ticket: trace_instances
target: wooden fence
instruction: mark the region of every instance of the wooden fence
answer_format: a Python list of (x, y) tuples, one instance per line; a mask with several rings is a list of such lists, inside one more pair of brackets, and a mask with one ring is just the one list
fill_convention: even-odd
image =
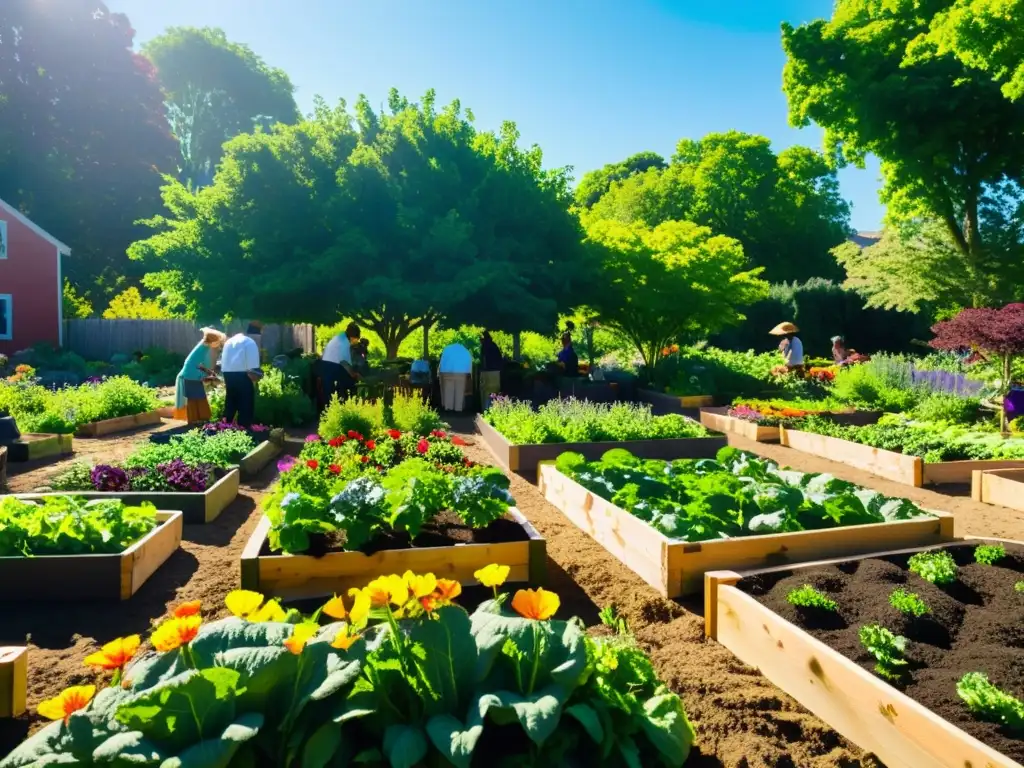
[[(115, 354), (130, 354), (153, 347), (158, 347), (181, 354), (187, 354), (200, 339), (199, 326), (187, 320), (135, 320), (78, 319), (65, 321), (64, 347), (88, 360), (107, 361)], [(297, 325), (265, 325), (262, 335), (262, 345), (267, 354), (276, 355), (300, 348), (307, 352), (315, 351), (315, 334), (313, 325), (301, 324)], [(245, 324), (236, 321), (223, 328), (229, 335), (245, 330)]]

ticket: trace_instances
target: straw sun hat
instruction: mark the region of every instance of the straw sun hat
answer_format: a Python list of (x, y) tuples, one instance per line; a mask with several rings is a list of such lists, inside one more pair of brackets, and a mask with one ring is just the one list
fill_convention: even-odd
[(772, 335), (782, 336), (783, 335), (800, 332), (798, 328), (794, 323), (788, 322), (783, 322), (774, 327), (769, 333)]
[(224, 333), (216, 329), (208, 327), (205, 327), (200, 329), (203, 341), (209, 344), (223, 344), (227, 337)]

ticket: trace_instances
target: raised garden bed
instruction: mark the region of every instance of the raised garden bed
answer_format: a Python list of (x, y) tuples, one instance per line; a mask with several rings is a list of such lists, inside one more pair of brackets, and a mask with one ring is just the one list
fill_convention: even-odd
[[(272, 461), (280, 455), (283, 449), (283, 433), (281, 443), (270, 439), (268, 430), (258, 432), (247, 432), (256, 444), (252, 450), (238, 461), (238, 465), (242, 478), (250, 478), (256, 476)], [(173, 436), (185, 434), (195, 429), (195, 425), (183, 425), (154, 434), (150, 436), (150, 442), (160, 444), (168, 444)]]
[(476, 426), (486, 444), (501, 465), (513, 472), (535, 472), (540, 462), (551, 461), (566, 452), (577, 452), (590, 460), (597, 460), (606, 452), (614, 448), (622, 448), (641, 458), (660, 459), (699, 458), (713, 458), (719, 450), (728, 444), (727, 437), (718, 436), (613, 442), (563, 443), (514, 445), (478, 414), (476, 418)]
[(685, 411), (709, 407), (713, 406), (714, 397), (710, 395), (701, 395), (681, 396), (644, 389), (640, 389), (637, 394), (640, 401), (651, 405), (656, 413), (681, 413)]
[(954, 518), (949, 513), (929, 511), (929, 518), (767, 535), (756, 535), (691, 543), (671, 539), (650, 526), (646, 522), (593, 493), (549, 464), (541, 464), (538, 485), (546, 499), (576, 525), (663, 595), (670, 598), (701, 592), (705, 572), (727, 568), (738, 569), (873, 552), (895, 546), (916, 546), (940, 543), (954, 539)]
[(154, 410), (148, 412), (83, 424), (77, 427), (75, 435), (81, 438), (94, 438), (126, 431), (142, 427), (155, 425), (161, 423), (162, 414), (160, 410)]
[(45, 459), (63, 455), (67, 455), (73, 453), (73, 437), (69, 434), (34, 434), (30, 433), (21, 435), (19, 439), (7, 445), (7, 453), (8, 461), (14, 463)]
[(972, 482), (972, 473), (976, 471), (1024, 468), (1024, 460), (1004, 460), (952, 461), (929, 463), (918, 457), (885, 450), (838, 438), (782, 427), (781, 445), (864, 470), (883, 478), (915, 487), (944, 484), (968, 484)]
[(1018, 469), (977, 470), (972, 473), (972, 498), (977, 501), (1006, 507), (1020, 511), (1024, 511), (1024, 468)]
[(128, 505), (137, 505), (148, 502), (163, 510), (176, 510), (182, 513), (184, 525), (202, 524), (214, 521), (236, 497), (239, 489), (239, 469), (232, 468), (221, 472), (217, 481), (203, 492), (188, 492), (184, 491), (166, 492), (132, 491), (71, 491), (59, 493), (18, 494), (18, 498), (30, 500), (42, 498), (48, 496), (71, 495), (79, 498), (90, 499), (112, 498), (121, 499)]
[(183, 514), (179, 511), (157, 511), (158, 526), (119, 554), (56, 555), (31, 557), (0, 557), (0, 600), (20, 601), (43, 600), (126, 600), (133, 596), (145, 582), (179, 547), (182, 535)]
[(27, 657), (28, 649), (23, 646), (1, 646), (0, 651), (0, 719), (18, 717), (26, 711), (27, 697)]
[(728, 416), (729, 407), (717, 407), (715, 408), (701, 408), (700, 413), (700, 420), (702, 425), (711, 430), (719, 432), (736, 434), (753, 441), (762, 442), (776, 442), (780, 440), (780, 426), (762, 426), (755, 422)]
[(511, 508), (505, 518), (486, 529), (471, 532), (463, 526), (429, 531), (426, 527), (416, 541), (437, 542), (432, 546), (412, 546), (407, 542), (382, 540), (382, 547), (368, 555), (362, 551), (328, 551), (320, 556), (305, 554), (272, 554), (267, 543), (272, 522), (265, 515), (247, 542), (241, 557), (241, 588), (288, 600), (343, 594), (350, 588), (364, 586), (368, 581), (383, 574), (404, 572), (433, 573), (438, 577), (454, 579), (466, 584), (477, 583), (473, 572), (493, 563), (510, 566), (508, 582), (529, 583), (536, 586), (544, 582), (546, 563), (546, 542), (518, 510)]
[[(745, 663), (759, 669), (766, 677), (833, 728), (891, 768), (1019, 768), (1024, 757), (1024, 741), (1002, 727), (975, 716), (957, 694), (957, 682), (968, 672), (981, 672), (1013, 696), (1023, 694), (1020, 630), (1024, 622), (1024, 595), (1013, 590), (1024, 562), (1024, 548), (1017, 542), (1005, 542), (1009, 563), (989, 566), (973, 562), (976, 540), (927, 549), (947, 548), (958, 563), (957, 580), (944, 587), (931, 584), (907, 570), (907, 560), (922, 549), (903, 550), (747, 572), (718, 571), (705, 574), (705, 631)], [(875, 672), (875, 660), (859, 641), (860, 627), (876, 623), (909, 639), (905, 652), (909, 667), (891, 684)], [(837, 604), (836, 612), (790, 606), (786, 595), (805, 584), (815, 585)], [(930, 611), (917, 619), (890, 606), (889, 595), (899, 587), (918, 595)]]

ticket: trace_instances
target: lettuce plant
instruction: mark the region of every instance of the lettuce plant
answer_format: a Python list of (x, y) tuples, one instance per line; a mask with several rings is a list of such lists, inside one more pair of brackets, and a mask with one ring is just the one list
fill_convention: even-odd
[(890, 595), (889, 601), (891, 605), (902, 613), (916, 617), (920, 617), (930, 612), (930, 610), (926, 603), (916, 594), (902, 589), (896, 589)]
[(986, 565), (993, 565), (1006, 556), (1006, 551), (1004, 546), (999, 543), (994, 545), (980, 545), (975, 549), (974, 554), (976, 562)]
[[(233, 765), (377, 765), (398, 768), (420, 765), (450, 765), (460, 768), (484, 764), (564, 765), (568, 756), (581, 765), (683, 766), (695, 738), (679, 697), (669, 691), (630, 635), (588, 638), (578, 620), (555, 620), (559, 597), (544, 590), (518, 590), (505, 610), (506, 599), (489, 600), (470, 615), (452, 601), (462, 592), (459, 582), (408, 572), (377, 578), (345, 599), (335, 596), (311, 616), (304, 616), (254, 592), (235, 591), (225, 600), (232, 617), (204, 624), (198, 603), (182, 603), (148, 640), (155, 651), (141, 653), (139, 636), (114, 640), (86, 660), (89, 665), (113, 674), (112, 684), (97, 693), (95, 685), (75, 686), (40, 704), (39, 713), (56, 721), (31, 737), (0, 763), (0, 768), (69, 763), (208, 768)], [(519, 730), (522, 739), (488, 739), (490, 732)]]
[(11, 496), (0, 496), (0, 557), (56, 555), (75, 555), (119, 553), (157, 527), (156, 510), (152, 505), (128, 506), (118, 499), (101, 499), (86, 501), (69, 496), (49, 496), (36, 501), (21, 500)]
[(811, 586), (806, 584), (798, 588), (791, 590), (787, 595), (787, 601), (791, 604), (798, 607), (834, 612), (838, 610), (838, 605), (833, 599)]
[(964, 675), (957, 683), (957, 693), (974, 715), (981, 719), (1001, 725), (1012, 731), (1019, 733), (1024, 732), (1024, 702), (991, 683), (985, 674), (978, 672), (971, 672)]
[(944, 550), (935, 552), (923, 552), (913, 555), (908, 562), (909, 570), (929, 582), (938, 585), (948, 584), (957, 580), (957, 566), (951, 554)]
[(859, 637), (862, 644), (876, 660), (875, 671), (880, 675), (891, 680), (900, 680), (905, 673), (908, 663), (904, 656), (907, 643), (907, 638), (897, 635), (878, 624), (870, 624), (862, 627), (859, 631)]

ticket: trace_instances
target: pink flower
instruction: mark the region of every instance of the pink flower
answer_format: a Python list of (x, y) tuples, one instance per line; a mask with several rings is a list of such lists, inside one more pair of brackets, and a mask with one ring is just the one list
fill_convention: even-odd
[(308, 443), (320, 442), (321, 438), (318, 434), (310, 434), (305, 438), (305, 442)]
[(429, 442), (425, 439), (420, 439), (417, 444), (416, 449), (421, 454), (426, 454), (429, 449)]

